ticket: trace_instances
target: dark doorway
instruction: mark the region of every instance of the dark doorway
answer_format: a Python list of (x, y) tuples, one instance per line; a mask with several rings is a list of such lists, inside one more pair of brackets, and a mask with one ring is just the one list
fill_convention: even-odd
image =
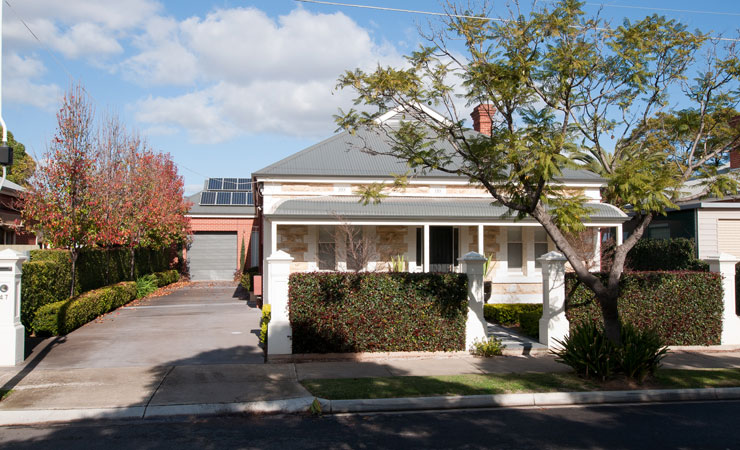
[(453, 271), (455, 266), (457, 266), (458, 242), (458, 230), (449, 226), (435, 226), (429, 228), (430, 238), (430, 271), (435, 272), (444, 272)]

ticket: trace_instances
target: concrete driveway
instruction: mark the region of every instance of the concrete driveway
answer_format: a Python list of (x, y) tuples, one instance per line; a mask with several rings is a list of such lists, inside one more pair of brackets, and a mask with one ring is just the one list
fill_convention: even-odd
[(63, 337), (47, 339), (36, 347), (26, 361), (33, 361), (39, 369), (99, 368), (217, 364), (257, 364), (263, 362), (263, 351), (258, 345), (259, 322), (261, 311), (236, 295), (236, 283), (209, 283), (203, 282), (184, 287), (165, 296), (147, 299), (134, 305), (121, 308)]

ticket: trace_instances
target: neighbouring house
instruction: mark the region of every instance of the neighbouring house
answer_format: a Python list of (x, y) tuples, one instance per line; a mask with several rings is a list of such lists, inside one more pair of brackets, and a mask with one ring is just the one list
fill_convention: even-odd
[(187, 198), (193, 205), (187, 214), (192, 232), (191, 241), (185, 253), (191, 279), (195, 281), (214, 280), (233, 280), (236, 273), (242, 269), (242, 248), (245, 267), (255, 266), (259, 264), (259, 229), (255, 223), (255, 211), (251, 180), (247, 178), (208, 178), (203, 185), (205, 189)]
[[(338, 238), (337, 229), (349, 225), (360, 229), (360, 235), (374, 243), (375, 250), (365, 270), (388, 270), (392, 259), (403, 257), (404, 270), (412, 272), (458, 271), (458, 258), (471, 251), (493, 256), (493, 267), (488, 276), (493, 285), (489, 302), (542, 302), (542, 277), (537, 257), (555, 248), (542, 227), (532, 219), (515, 221), (504, 207), (494, 204), (491, 195), (480, 186), (471, 185), (468, 179), (440, 171), (434, 171), (410, 178), (408, 186), (401, 191), (390, 191), (380, 203), (364, 205), (359, 202), (358, 188), (369, 183), (393, 183), (393, 175), (407, 172), (406, 163), (391, 156), (373, 154), (362, 150), (363, 144), (379, 152), (390, 150), (388, 137), (373, 131), (359, 131), (355, 136), (344, 131), (252, 174), (262, 239), (261, 250), (265, 300), (269, 303), (269, 277), (266, 258), (278, 250), (284, 250), (292, 257), (291, 272), (348, 269), (347, 244)], [(586, 225), (591, 232), (588, 244), (598, 265), (600, 228), (620, 228), (628, 217), (616, 207), (601, 201), (600, 189), (606, 184), (603, 179), (591, 172), (567, 170), (560, 181), (568, 187), (581, 192), (589, 199), (593, 213)], [(490, 133), (490, 126), (479, 112), (480, 105), (472, 114), (475, 132)], [(396, 108), (377, 119), (389, 127), (398, 122), (404, 115)]]
[[(670, 210), (664, 215), (654, 216), (643, 237), (653, 239), (686, 238), (694, 240), (698, 258), (702, 259), (722, 253), (728, 253), (740, 258), (740, 196), (730, 196), (722, 198), (707, 198), (700, 200), (679, 200), (678, 204), (679, 208)], [(740, 177), (740, 150), (732, 150), (730, 154), (730, 163), (718, 170), (719, 174), (733, 174)], [(684, 199), (695, 198), (702, 193), (704, 186), (702, 180), (692, 180), (685, 184), (683, 191)], [(632, 229), (625, 227), (624, 231), (625, 235), (631, 233)]]
[(25, 188), (11, 181), (5, 180), (0, 191), (0, 248), (11, 248), (15, 250), (22, 251), (33, 249), (38, 247), (38, 241), (36, 235), (26, 230), (23, 223), (20, 210), (21, 208), (19, 199), (21, 192), (25, 191)]

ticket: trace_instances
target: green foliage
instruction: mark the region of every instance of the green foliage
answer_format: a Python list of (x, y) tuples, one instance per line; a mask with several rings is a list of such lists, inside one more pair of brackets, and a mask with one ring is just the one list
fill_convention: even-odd
[[(704, 272), (632, 272), (624, 274), (620, 282), (618, 305), (621, 318), (639, 329), (654, 329), (658, 336), (669, 345), (719, 345), (722, 327), (723, 293), (720, 274)], [(567, 273), (566, 278), (566, 315), (573, 331), (579, 324), (587, 322), (597, 322), (601, 320), (601, 312), (594, 298), (594, 294), (578, 282), (573, 273)], [(607, 274), (600, 274), (603, 280)]]
[(258, 274), (259, 274), (259, 266), (253, 266), (246, 270), (244, 274), (248, 276), (248, 283), (249, 287), (244, 288), (250, 291), (253, 289), (254, 285), (254, 276)]
[(262, 306), (262, 312), (260, 322), (260, 331), (259, 342), (264, 345), (266, 350), (267, 341), (268, 337), (268, 326), (271, 319), (271, 305), (267, 304)]
[(675, 238), (671, 239), (642, 239), (638, 241), (628, 254), (626, 266), (635, 271), (662, 271), (685, 270), (709, 271), (708, 264), (696, 258), (695, 246), (693, 240), (682, 238)]
[(21, 143), (15, 140), (13, 135), (9, 130), (7, 133), (7, 145), (12, 149), (13, 155), (13, 165), (8, 167), (7, 180), (15, 183), (24, 187), (28, 187), (28, 181), (35, 171), (36, 164), (32, 157), (26, 153), (25, 146)]
[(240, 254), (240, 264), (239, 266), (241, 270), (244, 270), (245, 266), (246, 258), (246, 253), (245, 244), (246, 236), (243, 236), (242, 241), (241, 239)]
[(406, 263), (404, 255), (391, 256), (391, 261), (389, 265), (390, 269), (390, 272), (404, 272), (406, 268)]
[(128, 303), (136, 298), (137, 291), (135, 282), (123, 282), (114, 285), (87, 292), (73, 298), (45, 305), (38, 309), (31, 325), (31, 330), (40, 335), (61, 335), (66, 334), (104, 314)]
[[(30, 329), (36, 310), (44, 305), (68, 299), (71, 282), (71, 264), (70, 253), (65, 250), (31, 250), (31, 261), (23, 265), (21, 318), (23, 325)], [(113, 249), (89, 249), (81, 251), (77, 263), (75, 295), (94, 289), (123, 281), (129, 281), (130, 250), (123, 248)], [(171, 251), (167, 249), (158, 250), (144, 249), (137, 249), (135, 254), (136, 274), (140, 277), (153, 272), (168, 270)], [(176, 281), (180, 278), (176, 271), (166, 271), (168, 279), (176, 278), (160, 286)]]
[(463, 274), (359, 273), (293, 273), (289, 281), (289, 310), (294, 353), (369, 352), (394, 351), (444, 351), (463, 350), (465, 343), (465, 325), (467, 313), (467, 277)]
[(157, 290), (157, 279), (153, 274), (149, 274), (139, 278), (136, 281), (136, 298), (142, 298)]
[(578, 374), (587, 378), (596, 378), (605, 380), (613, 376), (616, 370), (615, 351), (615, 346), (607, 337), (599, 325), (593, 322), (587, 321), (570, 328), (570, 334), (562, 341), (557, 341), (562, 347), (553, 352), (556, 356), (556, 361), (570, 366)]
[(172, 269), (161, 272), (156, 272), (152, 274), (156, 280), (156, 287), (163, 287), (176, 282), (180, 280), (180, 274), (176, 269)]
[(476, 356), (489, 357), (502, 355), (503, 350), (505, 346), (502, 341), (494, 336), (490, 336), (487, 340), (475, 340), (471, 349), (471, 354)]
[[(21, 303), (21, 323), (29, 330), (37, 310), (44, 305), (68, 298), (71, 281), (71, 276), (68, 264), (60, 264), (52, 260), (33, 260), (22, 265)], [(77, 285), (77, 294), (79, 294), (79, 285)], [(68, 258), (66, 250), (63, 254)]]
[(628, 323), (621, 326), (621, 336), (622, 344), (618, 349), (619, 370), (627, 377), (641, 382), (649, 375), (654, 375), (662, 360), (668, 352), (662, 340), (655, 331), (651, 329), (641, 330)]
[(516, 304), (484, 304), (484, 316), (486, 320), (490, 322), (508, 326), (520, 323), (520, 315), (523, 313), (535, 313), (542, 317), (542, 304), (514, 303)]
[(539, 339), (539, 321), (542, 316), (542, 311), (535, 311), (533, 312), (523, 312), (519, 314), (519, 322), (522, 332), (526, 335), (531, 337), (535, 339)]
[(562, 341), (557, 341), (562, 347), (553, 352), (556, 356), (556, 361), (566, 364), (573, 368), (576, 373), (587, 378), (597, 378), (605, 380), (617, 374), (621, 374), (630, 379), (641, 382), (649, 375), (653, 375), (659, 366), (662, 359), (668, 351), (662, 340), (654, 330), (649, 329), (641, 330), (630, 324), (621, 324), (621, 343), (617, 345), (613, 344), (607, 337), (602, 327), (594, 322), (586, 321), (574, 327), (571, 331), (569, 336)]
[(243, 289), (247, 291), (251, 291), (252, 287), (251, 280), (253, 275), (247, 273), (243, 273), (240, 278), (240, 284)]

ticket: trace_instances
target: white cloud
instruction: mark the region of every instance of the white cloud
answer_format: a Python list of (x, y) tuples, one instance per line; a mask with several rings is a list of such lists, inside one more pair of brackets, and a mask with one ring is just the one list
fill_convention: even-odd
[(152, 126), (176, 126), (184, 128), (195, 141), (222, 141), (244, 133), (273, 133), (314, 137), (327, 134), (334, 130), (331, 117), (339, 107), (350, 105), (351, 92), (334, 92), (337, 77), (345, 70), (361, 67), (371, 69), (380, 62), (397, 66), (405, 63), (392, 45), (374, 42), (368, 31), (343, 14), (314, 14), (299, 8), (275, 20), (254, 7), (215, 10), (204, 18), (192, 17), (177, 24), (169, 19), (150, 29), (136, 44), (143, 51), (124, 62), (121, 67), (142, 84), (190, 85), (191, 93), (172, 96), (153, 96), (136, 103), (137, 119)]
[(61, 95), (61, 89), (54, 83), (44, 84), (36, 81), (45, 73), (46, 69), (41, 61), (32, 57), (23, 57), (14, 52), (5, 55), (6, 60), (3, 66), (3, 99), (7, 101), (28, 104), (43, 109), (50, 110), (58, 101)]

